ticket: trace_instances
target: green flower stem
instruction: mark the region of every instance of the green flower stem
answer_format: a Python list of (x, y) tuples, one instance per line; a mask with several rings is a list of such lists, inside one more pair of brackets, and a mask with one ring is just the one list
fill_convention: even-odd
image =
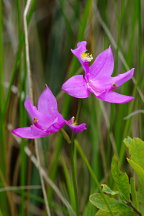
[[(78, 197), (77, 182), (77, 173), (76, 168), (77, 160), (76, 153), (76, 149), (74, 141), (75, 137), (74, 133), (72, 133), (71, 144), (71, 157), (72, 173), (72, 178), (74, 191), (75, 197), (75, 205), (77, 216), (79, 216), (80, 212), (79, 214), (79, 204)], [(78, 107), (76, 117), (76, 122), (78, 122), (78, 119), (80, 114), (81, 104), (81, 100), (79, 100), (78, 105)]]
[(72, 173), (72, 179), (74, 191), (75, 197), (75, 208), (77, 216), (79, 216), (79, 209), (78, 196), (77, 183), (77, 179), (76, 164), (76, 150), (74, 140), (74, 135), (72, 132), (71, 147), (71, 157)]
[(3, 170), (4, 175), (6, 175), (6, 159), (5, 157), (6, 153), (6, 149), (5, 128), (5, 119), (3, 113), (4, 113), (3, 104), (5, 100), (4, 97), (4, 85), (3, 87), (4, 81), (4, 49), (3, 44), (4, 46), (3, 35), (3, 2), (4, 1), (0, 0), (0, 135), (0, 143), (4, 145), (0, 145), (1, 158), (0, 161), (0, 169)]
[(67, 142), (69, 144), (71, 144), (71, 149), (72, 147), (71, 151), (72, 167), (72, 171), (73, 185), (75, 194), (76, 204), (76, 208), (77, 206), (76, 211), (78, 216), (79, 214), (78, 201), (77, 196), (78, 198), (77, 193), (77, 183), (76, 178), (75, 165), (76, 159), (75, 155), (76, 151), (75, 147), (77, 148), (80, 154), (88, 169), (90, 174), (91, 174), (92, 177), (98, 188), (99, 192), (100, 192), (103, 199), (106, 204), (109, 211), (112, 216), (114, 216), (108, 203), (103, 194), (101, 190), (101, 188), (99, 184), (99, 182), (88, 161), (79, 143), (76, 139), (75, 141), (73, 136), (71, 141), (70, 143), (70, 138), (69, 136), (64, 129), (61, 129), (62, 134), (64, 138)]
[(71, 144), (71, 140), (69, 136), (63, 128), (60, 130), (60, 131), (64, 138), (68, 144)]
[(78, 198), (77, 185), (77, 181), (76, 166), (76, 150), (74, 140), (74, 135), (72, 132), (72, 136), (71, 140), (69, 136), (64, 129), (61, 129), (61, 132), (64, 138), (69, 145), (70, 143), (71, 151), (70, 149), (71, 154), (71, 158), (72, 172), (72, 178), (73, 186), (75, 197), (75, 208), (77, 216), (79, 216), (79, 209)]
[[(71, 144), (71, 157), (72, 173), (72, 178), (73, 186), (75, 197), (75, 208), (77, 216), (79, 216), (80, 215), (79, 210), (78, 194), (77, 185), (77, 179), (76, 164), (77, 164), (76, 161), (77, 160), (76, 157), (76, 149), (74, 141), (75, 136), (73, 132), (72, 135), (71, 140), (70, 138), (67, 133), (66, 133), (64, 129), (61, 129), (61, 132), (64, 138), (67, 142), (69, 144)], [(76, 117), (76, 121), (77, 123), (78, 119), (80, 112), (81, 105), (81, 101), (79, 101), (78, 106)]]
[(88, 169), (90, 174), (97, 186), (99, 191), (100, 192), (103, 199), (106, 204), (109, 211), (112, 216), (114, 216), (108, 203), (103, 194), (101, 190), (101, 188), (98, 181), (96, 176), (91, 167), (82, 149), (78, 141), (76, 140), (75, 139), (74, 143), (78, 151), (86, 165)]

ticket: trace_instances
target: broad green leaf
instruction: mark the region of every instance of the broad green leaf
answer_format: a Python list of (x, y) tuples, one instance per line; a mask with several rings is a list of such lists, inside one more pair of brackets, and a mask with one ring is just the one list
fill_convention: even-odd
[(133, 160), (129, 159), (127, 159), (132, 168), (134, 169), (139, 179), (139, 182), (144, 184), (144, 169), (135, 162)]
[(119, 191), (114, 191), (109, 187), (105, 184), (101, 184), (102, 188), (102, 192), (108, 194), (112, 195), (116, 195), (119, 194)]
[(114, 156), (112, 162), (111, 166), (111, 170), (113, 179), (115, 183), (115, 185), (117, 189), (122, 195), (125, 200), (129, 201), (130, 199), (130, 189), (129, 180), (127, 174), (121, 171), (118, 166), (118, 163), (115, 157)]
[(131, 159), (139, 165), (144, 169), (144, 141), (140, 140), (142, 139), (136, 138), (132, 138), (134, 139), (129, 138), (125, 138), (127, 139), (124, 139), (124, 143), (125, 143), (129, 150), (130, 156), (131, 154)]
[(144, 205), (144, 143), (141, 139), (137, 138), (132, 138), (134, 139), (128, 138), (127, 137), (124, 141), (129, 150), (129, 152), (131, 156), (131, 158), (127, 160), (136, 173), (138, 177), (139, 182), (138, 185), (138, 195), (141, 205)]
[(131, 159), (127, 159), (129, 163), (136, 173), (138, 177), (139, 182), (138, 187), (138, 189), (140, 193), (139, 194), (139, 200), (140, 198), (141, 202), (144, 202), (144, 169), (135, 162), (132, 160)]
[[(118, 212), (114, 212), (114, 216), (136, 216), (136, 214), (134, 212), (130, 211), (125, 212), (125, 213), (120, 211)], [(95, 216), (111, 216), (111, 214), (105, 211), (99, 210), (96, 214)]]
[(132, 177), (130, 178), (131, 192), (131, 199), (134, 207), (137, 208), (138, 208), (138, 201), (137, 196), (136, 185), (136, 181), (134, 177)]
[[(120, 212), (118, 211), (126, 212), (132, 209), (129, 208), (131, 207), (129, 207), (122, 202), (108, 196), (104, 194), (102, 195), (106, 198), (105, 199), (109, 205), (111, 209), (112, 212)], [(94, 193), (96, 194), (92, 194), (89, 198), (90, 202), (99, 209), (101, 209), (101, 210), (109, 212), (108, 208), (101, 194), (99, 193)]]

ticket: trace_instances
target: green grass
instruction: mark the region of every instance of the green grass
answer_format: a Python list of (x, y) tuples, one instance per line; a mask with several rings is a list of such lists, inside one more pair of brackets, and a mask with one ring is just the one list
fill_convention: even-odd
[[(87, 99), (82, 99), (79, 122), (87, 122), (87, 130), (76, 136), (91, 166), (92, 170), (100, 183), (105, 183), (112, 182), (109, 171), (112, 157), (115, 151), (118, 153), (120, 163), (123, 168), (127, 167), (125, 159), (126, 151), (123, 143), (123, 139), (128, 136), (137, 136), (144, 140), (144, 131), (143, 114), (137, 114), (124, 121), (124, 117), (137, 110), (143, 109), (143, 75), (144, 57), (143, 34), (143, 12), (144, 6), (143, 2), (139, 0), (134, 0), (132, 4), (130, 0), (124, 0), (120, 1), (112, 0), (68, 1), (64, 0), (56, 1), (39, 1), (33, 0), (28, 15), (27, 20), (29, 28), (29, 42), (31, 66), (34, 98), (35, 103), (47, 83), (58, 99), (59, 110), (67, 120), (77, 114), (78, 100), (67, 95), (61, 92), (61, 85), (68, 78), (77, 73), (82, 73), (81, 65), (69, 49), (75, 48), (78, 41), (87, 40), (89, 49), (95, 58), (97, 55), (111, 44), (114, 53), (115, 61), (114, 75), (125, 72), (130, 68), (135, 68), (134, 81), (130, 81), (124, 84), (118, 91), (123, 94), (135, 96), (135, 100), (127, 104), (111, 104), (100, 101), (93, 96)], [(27, 145), (33, 153), (35, 153), (34, 142), (29, 140), (16, 140), (10, 132), (10, 128), (22, 127), (31, 124), (24, 107), (24, 102), (25, 98), (28, 93), (28, 84), (26, 56), (24, 44), (23, 13), (26, 1), (4, 1), (0, 0), (0, 183), (1, 187), (14, 186), (22, 186), (40, 184), (39, 172), (32, 163), (29, 157), (27, 157), (24, 150)], [(42, 146), (40, 154), (42, 166), (44, 167), (46, 172), (62, 193), (73, 209), (76, 209), (75, 196), (72, 180), (72, 169), (70, 155), (70, 145), (66, 143), (65, 139), (61, 133), (57, 133), (41, 140)], [(0, 210), (3, 216), (16, 215), (22, 216), (27, 215), (39, 215), (31, 210), (35, 207), (41, 210), (43, 215), (46, 215), (45, 206), (42, 191), (37, 189), (30, 191), (28, 190), (0, 192)], [(96, 209), (90, 204), (88, 199), (90, 194), (97, 191), (98, 188), (79, 154), (77, 154), (76, 166), (77, 170), (78, 198), (79, 208), (81, 216), (91, 215), (95, 215)], [(57, 195), (50, 186), (46, 182), (47, 195), (52, 216), (71, 215), (73, 214), (62, 204)], [(13, 94), (12, 90), (13, 85), (18, 88), (18, 92)], [(66, 126), (65, 129), (71, 137), (71, 134)], [(14, 50), (13, 46), (16, 40), (16, 46)], [(8, 88), (4, 83), (9, 82)], [(29, 205), (25, 205), (26, 201)]]

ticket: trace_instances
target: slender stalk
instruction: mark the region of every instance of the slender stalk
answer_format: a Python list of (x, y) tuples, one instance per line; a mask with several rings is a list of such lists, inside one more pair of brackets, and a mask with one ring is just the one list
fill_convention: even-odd
[[(11, 95), (11, 91), (13, 83), (14, 83), (15, 75), (17, 72), (17, 68), (18, 68), (20, 63), (20, 59), (22, 55), (23, 48), (25, 44), (24, 35), (26, 34), (23, 32), (21, 32), (21, 37), (19, 39), (19, 43), (15, 58), (14, 67), (13, 65), (12, 74), (10, 80), (9, 86), (7, 92), (6, 98), (4, 103), (3, 105), (3, 109), (4, 117), (6, 114), (6, 112), (8, 108), (9, 102)], [(27, 24), (29, 24), (32, 16), (33, 14), (34, 8), (36, 4), (37, 0), (33, 0), (32, 3), (32, 7), (31, 7), (27, 16)], [(1, 16), (1, 12), (0, 14)]]
[(1, 100), (0, 101), (0, 113), (2, 117), (3, 100), (4, 92), (4, 85), (3, 87), (4, 79), (3, 81), (4, 77), (3, 75), (4, 73), (4, 57), (3, 42), (3, 15), (2, 0), (0, 0), (0, 56), (1, 54), (0, 63), (0, 96)]
[[(72, 133), (71, 144), (71, 157), (72, 173), (72, 178), (74, 190), (75, 198), (76, 210), (77, 216), (79, 216), (79, 204), (78, 197), (77, 182), (77, 178), (76, 163), (77, 165), (76, 160), (77, 162), (76, 153), (76, 149), (74, 141), (74, 137), (75, 137), (74, 133)], [(76, 121), (77, 123), (80, 113), (81, 105), (81, 101), (79, 99), (78, 106), (76, 117)]]
[[(26, 85), (26, 78), (25, 80), (26, 74), (26, 62), (24, 58), (24, 61), (22, 57), (24, 52), (24, 51), (22, 48), (22, 54), (20, 58), (19, 65), (19, 81), (20, 85), (19, 86), (20, 96), (20, 100), (19, 104), (20, 108), (19, 123), (20, 127), (23, 126), (24, 122), (26, 121), (26, 117), (24, 108), (23, 104), (23, 100), (21, 96), (22, 91), (26, 89), (25, 87)], [(26, 183), (26, 155), (24, 151), (24, 149), (26, 142), (27, 141), (23, 140), (22, 141), (20, 145), (20, 162), (21, 166), (20, 173), (20, 185), (25, 185)], [(17, 7), (17, 11), (18, 29), (18, 34), (19, 44), (21, 41), (22, 27), (21, 22), (22, 24), (22, 15), (21, 17), (22, 11), (22, 6), (19, 0), (16, 1)], [(19, 212), (20, 215), (23, 216), (25, 215), (25, 191), (23, 190), (20, 191), (21, 200), (21, 204)]]
[(4, 173), (6, 174), (6, 168), (5, 170), (6, 162), (5, 153), (6, 153), (5, 136), (5, 118), (3, 114), (4, 110), (3, 108), (4, 96), (4, 85), (3, 87), (4, 79), (4, 50), (3, 43), (4, 45), (3, 36), (3, 4), (2, 0), (0, 0), (0, 57), (1, 55), (0, 60), (0, 130), (1, 134), (0, 138), (1, 142), (3, 145), (0, 146), (1, 155), (0, 164), (1, 162), (0, 166)]
[[(32, 83), (31, 72), (30, 65), (29, 50), (28, 35), (27, 18), (27, 16), (32, 0), (27, 0), (26, 6), (24, 12), (24, 28), (25, 42), (26, 58), (27, 66), (27, 70), (29, 91), (30, 96), (32, 103), (33, 101)], [(51, 215), (48, 203), (47, 196), (44, 183), (43, 177), (41, 173), (40, 164), (40, 159), (38, 147), (39, 143), (38, 140), (35, 140), (35, 149), (38, 162), (38, 166), (40, 177), (42, 188), (43, 193), (44, 197), (45, 204), (47, 213), (48, 216), (52, 216)]]
[[(103, 199), (106, 204), (109, 211), (112, 216), (113, 216), (113, 214), (109, 205), (102, 192), (101, 191), (101, 186), (100, 188), (99, 183), (96, 176), (95, 175), (95, 174), (92, 169), (84, 153), (77, 140), (74, 140), (74, 136), (72, 133), (72, 136), (71, 143), (70, 143), (70, 139), (68, 135), (67, 136), (65, 131), (64, 133), (64, 129), (62, 134), (63, 134), (65, 139), (68, 143), (69, 144), (71, 144), (71, 155), (72, 167), (72, 171), (73, 183), (75, 195), (76, 203), (76, 205), (78, 204), (77, 193), (77, 183), (76, 178), (75, 163), (76, 159), (75, 156), (76, 152), (76, 148), (77, 148), (82, 158), (87, 166), (88, 169), (92, 177), (98, 188), (100, 193), (103, 198)], [(80, 111), (81, 103), (79, 103), (78, 106), (78, 110), (76, 118), (78, 118)], [(76, 208), (76, 212), (78, 216), (79, 214), (79, 210), (80, 209)], [(77, 207), (79, 206), (77, 206), (75, 206)]]
[(25, 44), (26, 55), (27, 71), (28, 81), (29, 93), (31, 101), (33, 102), (33, 98), (32, 85), (32, 81), (31, 72), (30, 65), (29, 50), (28, 35), (27, 19), (27, 15), (31, 4), (32, 0), (27, 0), (27, 1), (24, 12), (24, 28)]
[(79, 216), (79, 209), (78, 196), (77, 183), (77, 179), (76, 164), (76, 150), (74, 140), (74, 135), (72, 132), (71, 147), (71, 157), (72, 173), (72, 179), (74, 191), (75, 197), (75, 204), (77, 216)]
[[(6, 119), (4, 113), (4, 106), (3, 106), (5, 101), (4, 92), (4, 55), (4, 25), (3, 21), (4, 16), (3, 7), (3, 2), (4, 1), (0, 0), (0, 150), (1, 154), (0, 161), (0, 169), (3, 173), (5, 178), (7, 178), (7, 172), (6, 165), (7, 167), (6, 160), (6, 146), (7, 148), (6, 141), (6, 129), (5, 131)], [(9, 200), (9, 196), (3, 195), (5, 196), (0, 196), (0, 200), (2, 208), (2, 210), (6, 210), (5, 213), (5, 214), (9, 214), (10, 212), (7, 208), (7, 196)], [(10, 204), (11, 208), (10, 208), (12, 211), (12, 206)]]
[[(61, 129), (61, 132), (64, 138), (67, 142), (69, 144), (70, 144), (71, 149), (70, 154), (71, 152), (71, 157), (72, 173), (72, 179), (74, 192), (75, 198), (75, 208), (77, 216), (79, 216), (80, 215), (79, 210), (78, 196), (77, 185), (77, 176), (76, 172), (77, 174), (76, 169), (76, 149), (74, 141), (74, 135), (72, 132), (72, 136), (71, 140), (70, 138), (67, 133), (66, 133), (64, 129)], [(78, 107), (78, 111), (79, 113), (79, 109)], [(78, 118), (78, 115), (77, 116)]]
[(35, 140), (35, 146), (36, 154), (38, 162), (38, 166), (40, 177), (42, 188), (43, 193), (44, 197), (45, 204), (48, 216), (52, 216), (51, 215), (48, 203), (47, 194), (45, 188), (45, 186), (42, 174), (41, 172), (40, 163), (39, 148), (39, 141), (37, 140)]
[[(98, 188), (99, 192), (100, 192), (103, 199), (105, 203), (106, 204), (109, 211), (112, 216), (114, 216), (108, 203), (103, 194), (101, 190), (101, 188), (99, 184), (99, 182), (93, 170), (90, 165), (90, 164), (87, 159), (78, 141), (76, 140), (74, 140), (74, 145), (77, 149), (79, 151), (79, 155), (80, 154), (88, 169), (90, 174), (92, 177)], [(70, 141), (69, 143), (70, 139), (68, 135), (63, 137), (65, 138), (65, 139), (68, 143), (69, 145), (70, 143)], [(66, 135), (66, 132), (65, 133)], [(72, 140), (71, 141), (72, 143)]]
[(82, 158), (88, 169), (90, 174), (97, 186), (99, 191), (100, 192), (103, 199), (105, 203), (106, 204), (109, 211), (112, 216), (114, 216), (108, 203), (103, 194), (101, 190), (101, 188), (98, 181), (96, 176), (94, 172), (93, 171), (93, 170), (90, 165), (90, 164), (87, 159), (78, 141), (76, 139), (74, 142), (77, 149)]
[[(115, 156), (116, 154), (117, 159), (119, 159), (119, 158), (116, 145), (113, 133), (111, 132), (109, 133), (110, 139)], [(108, 129), (110, 129), (110, 123), (105, 109), (104, 105), (102, 101), (100, 101), (100, 105), (104, 116), (107, 128)]]

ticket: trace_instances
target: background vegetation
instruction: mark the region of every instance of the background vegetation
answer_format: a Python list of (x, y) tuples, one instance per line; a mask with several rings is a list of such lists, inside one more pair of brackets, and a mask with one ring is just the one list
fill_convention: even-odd
[[(118, 91), (123, 94), (135, 96), (135, 100), (127, 104), (111, 104), (103, 102), (92, 96), (90, 98), (81, 100), (81, 109), (79, 122), (87, 122), (87, 130), (77, 136), (77, 138), (89, 161), (93, 170), (97, 177), (100, 183), (104, 183), (112, 185), (112, 180), (110, 176), (110, 170), (111, 160), (114, 153), (118, 159), (121, 167), (131, 175), (132, 171), (129, 168), (125, 158), (126, 151), (123, 139), (128, 136), (144, 138), (143, 104), (144, 100), (143, 89), (144, 82), (143, 75), (144, 51), (144, 26), (142, 22), (144, 11), (144, 2), (140, 0), (80, 0), (45, 0), (41, 1), (33, 0), (27, 18), (29, 33), (30, 58), (32, 75), (34, 100), (37, 102), (38, 97), (47, 83), (57, 98), (59, 106), (59, 110), (63, 115), (67, 119), (77, 114), (78, 100), (67, 95), (61, 91), (61, 85), (67, 78), (77, 73), (82, 73), (82, 69), (78, 61), (72, 54), (70, 49), (76, 47), (76, 43), (83, 40), (88, 41), (89, 51), (93, 54), (94, 58), (111, 44), (114, 53), (115, 61), (114, 75), (125, 72), (130, 68), (135, 68), (135, 72), (134, 79), (124, 84)], [(2, 216), (46, 215), (45, 206), (41, 188), (39, 172), (37, 169), (37, 161), (31, 155), (35, 156), (35, 146), (33, 140), (18, 139), (12, 135), (10, 130), (17, 127), (25, 126), (30, 124), (30, 120), (24, 107), (24, 102), (25, 98), (28, 93), (26, 55), (24, 43), (25, 41), (23, 23), (23, 16), (26, 0), (0, 0), (0, 211)], [(75, 209), (75, 199), (71, 176), (70, 147), (64, 139), (61, 133), (56, 133), (40, 140), (41, 144), (39, 150), (41, 165), (47, 175), (47, 179), (45, 183), (51, 214), (53, 216), (72, 215), (70, 208)], [(90, 216), (95, 215), (96, 209), (89, 201), (89, 195), (97, 191), (97, 187), (89, 174), (88, 170), (79, 154), (77, 154), (77, 163), (76, 161), (78, 187), (79, 207), (82, 216)], [(71, 137), (71, 132), (65, 126), (65, 128)], [(57, 188), (61, 191), (60, 197)]]

